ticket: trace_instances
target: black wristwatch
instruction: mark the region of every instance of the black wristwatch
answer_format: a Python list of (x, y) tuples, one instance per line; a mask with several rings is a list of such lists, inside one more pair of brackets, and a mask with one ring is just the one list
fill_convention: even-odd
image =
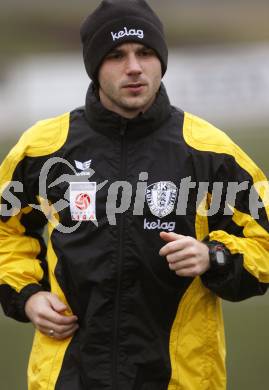
[(210, 241), (206, 242), (207, 247), (208, 246), (209, 250), (210, 270), (215, 271), (219, 273), (223, 273), (226, 272), (228, 267), (230, 263), (230, 252), (225, 246), (225, 245), (217, 241)]

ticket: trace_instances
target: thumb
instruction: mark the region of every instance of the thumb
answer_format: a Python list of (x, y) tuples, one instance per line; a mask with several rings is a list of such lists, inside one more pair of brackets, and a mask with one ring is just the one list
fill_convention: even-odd
[(64, 312), (66, 309), (67, 311), (67, 306), (59, 299), (57, 295), (53, 294), (49, 294), (47, 297), (51, 306), (53, 310), (59, 313)]
[(161, 239), (165, 241), (166, 242), (171, 242), (177, 240), (178, 240), (184, 237), (185, 236), (181, 235), (171, 232), (168, 233), (163, 231), (163, 232), (160, 233), (160, 235)]

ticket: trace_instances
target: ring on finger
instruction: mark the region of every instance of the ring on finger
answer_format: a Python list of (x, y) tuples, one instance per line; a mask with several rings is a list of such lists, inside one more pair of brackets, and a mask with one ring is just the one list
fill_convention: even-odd
[(54, 333), (55, 333), (53, 329), (50, 329), (49, 332), (49, 336), (53, 338), (54, 337)]

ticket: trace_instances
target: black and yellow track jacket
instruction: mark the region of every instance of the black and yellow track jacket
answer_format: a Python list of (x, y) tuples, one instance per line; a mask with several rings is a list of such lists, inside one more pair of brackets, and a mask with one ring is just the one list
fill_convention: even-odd
[[(10, 216), (2, 216), (0, 224), (0, 297), (5, 314), (20, 321), (27, 321), (24, 310), (24, 305), (29, 296), (40, 290), (52, 291), (78, 316), (80, 328), (72, 338), (62, 341), (58, 341), (36, 331), (28, 370), (29, 390), (224, 390), (226, 386), (225, 371), (225, 343), (220, 298), (237, 301), (265, 293), (269, 279), (269, 208), (262, 205), (267, 193), (266, 178), (253, 162), (225, 134), (201, 119), (172, 107), (162, 86), (160, 92), (154, 104), (146, 113), (129, 121), (104, 109), (90, 87), (87, 95), (86, 106), (52, 119), (39, 122), (25, 133), (1, 165), (0, 178), (3, 207), (12, 208), (10, 193), (20, 202), (20, 208)], [(202, 277), (190, 278), (179, 277), (169, 269), (166, 259), (159, 256), (159, 250), (164, 245), (159, 236), (160, 230), (170, 230), (202, 240), (218, 240), (230, 250), (230, 265), (224, 273), (206, 272)], [(78, 181), (96, 183), (96, 222), (86, 220), (79, 224), (70, 217), (70, 181), (75, 182), (75, 177)], [(108, 218), (109, 203), (106, 199), (114, 199), (119, 212), (127, 192), (131, 192), (131, 199), (124, 212), (115, 213), (115, 223)], [(210, 213), (214, 183), (224, 183), (218, 211)], [(182, 180), (190, 178), (193, 185), (188, 194), (186, 213), (182, 212)], [(241, 185), (234, 201), (227, 199), (229, 182)], [(48, 220), (48, 246), (47, 251), (41, 234)], [(202, 198), (198, 195), (199, 183), (210, 183)], [(23, 185), (16, 192), (10, 181), (19, 181)], [(144, 208), (137, 207), (137, 196), (144, 199)], [(46, 187), (48, 204), (39, 189)], [(57, 202), (66, 199), (66, 207), (57, 207)], [(43, 168), (53, 158), (54, 163), (47, 171)], [(253, 210), (253, 199), (257, 199), (257, 216)], [(57, 226), (71, 228), (67, 234)]]

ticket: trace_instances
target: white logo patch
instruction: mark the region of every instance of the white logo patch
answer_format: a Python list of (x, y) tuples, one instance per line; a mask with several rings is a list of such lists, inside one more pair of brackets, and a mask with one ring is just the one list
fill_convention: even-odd
[(75, 162), (76, 168), (80, 170), (81, 171), (86, 171), (90, 168), (92, 160), (89, 160), (85, 162), (80, 162), (75, 160)]
[(70, 182), (70, 207), (71, 217), (73, 221), (96, 221), (96, 182)]
[(175, 184), (171, 182), (159, 182), (149, 186), (146, 191), (146, 199), (151, 212), (151, 213), (159, 218), (162, 218), (170, 214), (173, 210), (175, 205), (177, 194), (177, 188)]
[(114, 41), (115, 41), (125, 36), (136, 36), (141, 39), (145, 38), (144, 37), (144, 31), (140, 29), (129, 29), (128, 31), (127, 27), (124, 27), (124, 30), (122, 30), (116, 33), (111, 32), (111, 33), (113, 40)]

